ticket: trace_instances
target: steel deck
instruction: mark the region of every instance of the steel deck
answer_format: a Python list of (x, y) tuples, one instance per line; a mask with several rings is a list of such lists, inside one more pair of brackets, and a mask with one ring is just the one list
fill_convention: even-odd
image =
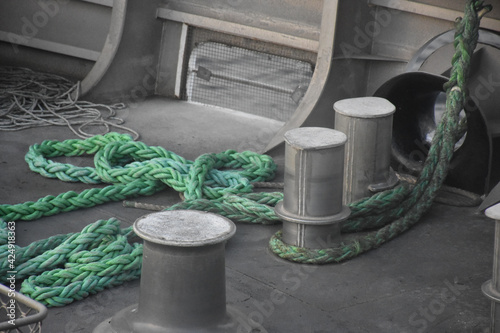
[[(415, 227), (382, 247), (345, 263), (321, 266), (298, 265), (276, 258), (267, 248), (269, 239), (281, 226), (238, 224), (236, 234), (226, 246), (227, 304), (241, 314), (241, 332), (249, 332), (248, 321), (258, 322), (261, 329), (252, 331), (276, 333), (379, 332), (487, 332), (490, 318), (490, 302), (481, 294), (481, 285), (491, 277), (492, 267), (494, 222), (472, 208), (456, 207), (435, 204)], [(160, 145), (188, 159), (193, 159), (205, 152), (218, 152), (228, 149), (261, 151), (281, 126), (279, 122), (235, 112), (158, 98), (152, 98), (123, 113), (127, 125), (142, 134), (140, 140), (150, 145)], [(45, 127), (15, 132), (0, 132), (0, 202), (14, 204), (71, 190), (80, 191), (90, 186), (45, 178), (30, 171), (23, 157), (30, 145), (46, 139), (62, 140), (76, 137), (66, 128)], [(61, 308), (50, 308), (43, 325), (43, 333), (71, 332), (91, 333), (95, 326), (118, 311), (138, 301), (139, 281), (133, 281)], [(22, 245), (60, 233), (74, 232), (99, 219), (118, 217), (126, 227), (148, 211), (123, 207), (121, 201), (28, 222), (17, 222), (17, 241)], [(173, 189), (152, 196), (136, 199), (142, 202), (170, 205), (181, 200)], [(65, 158), (65, 162), (91, 166), (91, 158)], [(276, 158), (280, 167), (277, 180), (282, 179), (283, 159)]]

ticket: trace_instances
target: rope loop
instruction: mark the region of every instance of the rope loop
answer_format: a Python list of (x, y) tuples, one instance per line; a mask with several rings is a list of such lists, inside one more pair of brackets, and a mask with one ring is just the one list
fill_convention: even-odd
[[(110, 133), (80, 140), (47, 141), (31, 146), (25, 158), (30, 168), (44, 176), (72, 182), (82, 182), (90, 184), (109, 183), (107, 187), (87, 189), (79, 193), (72, 191), (17, 205), (0, 205), (0, 280), (5, 281), (9, 267), (7, 258), (12, 245), (8, 244), (7, 221), (28, 220), (141, 195), (150, 195), (168, 187), (184, 193), (186, 200), (167, 209), (193, 209), (217, 213), (237, 221), (268, 224), (280, 222), (272, 208), (284, 197), (280, 192), (253, 193), (253, 183), (272, 180), (277, 168), (271, 157), (251, 152), (238, 152), (230, 150), (216, 154), (204, 154), (192, 162), (160, 147), (153, 147), (133, 140), (129, 135)], [(342, 243), (326, 245), (321, 249), (300, 248), (283, 243), (280, 231), (271, 238), (269, 245), (273, 252), (284, 259), (307, 264), (323, 264), (343, 261), (380, 246), (413, 226), (431, 205), (445, 179), (456, 141), (464, 129), (465, 123), (460, 121), (459, 115), (467, 96), (466, 84), (472, 53), (476, 45), (480, 18), (492, 9), (481, 1), (468, 0), (463, 19), (457, 19), (451, 75), (444, 87), (447, 95), (446, 113), (438, 126), (421, 173), (415, 184), (403, 183), (395, 188), (351, 204), (352, 216), (342, 224), (342, 233), (368, 231), (362, 234), (347, 235)], [(50, 306), (61, 306), (108, 288), (139, 277), (142, 259), (142, 247), (139, 243), (128, 244), (135, 235), (131, 227), (121, 229), (119, 221), (111, 219), (98, 221), (86, 227), (79, 233), (55, 236), (35, 242), (26, 247), (15, 246), (17, 278), (25, 278), (20, 291), (30, 297)], [(61, 156), (74, 157), (93, 154), (95, 167), (81, 167), (49, 160)]]
[[(9, 252), (7, 225), (5, 221), (32, 220), (42, 217), (142, 195), (150, 195), (168, 187), (184, 193), (187, 198), (185, 205), (212, 206), (212, 210), (226, 209), (226, 215), (250, 222), (254, 220), (264, 223), (273, 217), (272, 208), (264, 209), (249, 199), (239, 198), (239, 204), (230, 196), (252, 192), (252, 182), (272, 180), (277, 167), (269, 156), (248, 152), (238, 152), (230, 150), (217, 154), (203, 154), (193, 162), (163, 148), (151, 146), (133, 140), (130, 136), (111, 132), (84, 139), (73, 139), (62, 141), (48, 140), (30, 147), (25, 158), (31, 170), (49, 178), (57, 178), (64, 181), (92, 184), (107, 183), (111, 185), (101, 188), (91, 188), (78, 193), (71, 191), (54, 196), (49, 195), (36, 201), (13, 205), (0, 205), (0, 260), (0, 280), (5, 281), (8, 272), (13, 270), (7, 259)], [(98, 221), (86, 227), (79, 233), (55, 236), (35, 242), (27, 247), (15, 246), (17, 279), (25, 279), (20, 290), (30, 297), (50, 306), (62, 306), (101, 290), (139, 277), (142, 257), (142, 246), (136, 243), (132, 245), (127, 242), (135, 235), (131, 228), (120, 229), (120, 222), (115, 219)], [(51, 160), (60, 157), (77, 157), (94, 155), (94, 167), (82, 167)], [(254, 205), (241, 214), (241, 200)]]
[(342, 232), (349, 232), (374, 229), (366, 234), (352, 236), (347, 243), (333, 244), (322, 249), (311, 249), (294, 247), (283, 243), (281, 239), (281, 233), (277, 233), (271, 240), (269, 246), (274, 253), (285, 259), (303, 263), (322, 264), (342, 261), (377, 247), (405, 231), (415, 224), (431, 205), (446, 177), (449, 164), (453, 155), (455, 142), (461, 137), (457, 134), (462, 131), (464, 123), (460, 121), (459, 114), (467, 97), (466, 81), (469, 71), (471, 57), (477, 43), (479, 23), (481, 17), (491, 10), (491, 6), (485, 6), (482, 1), (469, 0), (466, 5), (464, 19), (457, 19), (454, 44), (455, 48), (455, 53), (452, 59), (452, 69), (449, 81), (444, 86), (447, 95), (446, 112), (438, 126), (421, 173), (415, 185), (411, 186), (404, 183), (391, 190), (383, 192), (351, 204), (352, 216), (342, 224)]

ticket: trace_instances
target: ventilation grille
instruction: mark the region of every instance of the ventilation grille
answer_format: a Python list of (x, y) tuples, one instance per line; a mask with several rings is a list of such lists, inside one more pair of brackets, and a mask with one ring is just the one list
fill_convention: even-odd
[(208, 41), (194, 43), (190, 53), (186, 71), (185, 99), (189, 101), (236, 110), (281, 121), (287, 121), (296, 109), (307, 89), (313, 73), (313, 65), (309, 62), (290, 58), (274, 54), (252, 50), (224, 43)]

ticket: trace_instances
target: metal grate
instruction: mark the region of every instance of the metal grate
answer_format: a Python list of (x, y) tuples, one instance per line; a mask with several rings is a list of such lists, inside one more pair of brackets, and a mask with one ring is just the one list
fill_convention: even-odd
[(185, 94), (188, 101), (217, 106), (249, 113), (281, 121), (287, 121), (296, 109), (307, 89), (313, 73), (313, 67), (311, 63), (282, 56), (239, 47), (222, 43), (209, 41), (197, 43), (190, 53), (186, 76), (186, 87)]
[(41, 333), (42, 321), (47, 316), (47, 310), (45, 306), (17, 292), (13, 291), (0, 283), (0, 332), (11, 333)]

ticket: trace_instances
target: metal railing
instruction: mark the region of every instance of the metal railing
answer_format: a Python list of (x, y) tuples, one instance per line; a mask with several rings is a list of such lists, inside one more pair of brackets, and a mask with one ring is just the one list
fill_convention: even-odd
[(18, 292), (8, 288), (4, 285), (0, 284), (0, 332), (11, 333), (41, 333), (42, 321), (47, 315), (47, 308), (40, 303)]

